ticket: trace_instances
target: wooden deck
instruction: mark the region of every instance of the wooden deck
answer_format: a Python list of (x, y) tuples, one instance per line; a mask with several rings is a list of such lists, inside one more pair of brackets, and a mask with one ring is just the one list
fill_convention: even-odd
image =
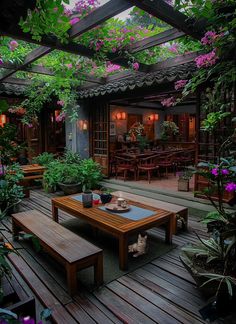
[[(15, 254), (9, 254), (10, 260), (40, 301), (43, 306), (53, 309), (54, 321), (60, 324), (85, 323), (153, 323), (169, 324), (182, 323), (205, 323), (200, 316), (199, 309), (206, 303), (196, 288), (193, 280), (186, 271), (178, 258), (180, 246), (188, 242), (196, 242), (196, 236), (193, 231), (198, 232), (202, 237), (207, 235), (197, 218), (190, 214), (189, 221), (189, 231), (174, 236), (174, 243), (179, 246), (168, 253), (132, 272), (113, 281), (92, 293), (85, 290), (80, 291), (75, 297), (71, 298), (66, 291), (66, 283), (62, 274), (56, 267), (52, 269), (47, 261), (47, 256), (38, 254), (31, 249), (19, 249), (19, 256)], [(51, 218), (51, 197), (56, 195), (49, 195), (40, 190), (31, 191), (31, 197), (24, 200), (21, 205), (21, 210), (36, 209)], [(59, 210), (59, 220), (65, 220), (72, 217)], [(164, 230), (160, 229), (151, 230), (164, 238)], [(15, 246), (20, 247), (25, 244), (20, 241)], [(10, 219), (4, 223), (10, 228)]]

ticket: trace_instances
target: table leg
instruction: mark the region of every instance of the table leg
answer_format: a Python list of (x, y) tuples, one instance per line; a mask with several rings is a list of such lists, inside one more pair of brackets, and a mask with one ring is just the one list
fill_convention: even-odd
[(54, 221), (58, 222), (58, 209), (55, 205), (53, 201), (52, 202), (52, 217)]
[(119, 238), (119, 265), (121, 270), (126, 270), (128, 266), (128, 239), (127, 235), (121, 235)]
[(174, 218), (175, 220), (174, 214), (171, 214), (169, 217), (168, 222), (166, 224), (166, 228), (165, 239), (166, 243), (167, 243), (171, 244), (172, 242), (173, 228), (173, 224)]

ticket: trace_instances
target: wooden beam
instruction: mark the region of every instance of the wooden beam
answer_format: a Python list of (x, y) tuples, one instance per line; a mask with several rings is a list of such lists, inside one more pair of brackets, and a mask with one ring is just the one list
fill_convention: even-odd
[(29, 80), (23, 79), (10, 77), (3, 82), (4, 83), (8, 83), (18, 85), (29, 85), (31, 84), (31, 80)]
[(171, 41), (180, 37), (184, 36), (186, 34), (182, 31), (180, 31), (175, 28), (173, 28), (168, 30), (167, 30), (156, 35), (149, 37), (143, 39), (134, 43), (130, 46), (129, 47), (128, 51), (132, 54), (142, 51), (161, 44)]
[[(52, 70), (43, 66), (38, 65), (22, 67), (12, 63), (6, 63), (4, 62), (1, 66), (1, 68), (9, 69), (10, 70), (15, 71), (14, 73), (19, 70), (26, 71), (31, 73), (44, 74), (42, 75), (54, 76), (55, 74)], [(100, 84), (105, 84), (105, 78), (98, 78), (78, 72), (75, 76), (79, 78), (78, 79), (84, 80), (91, 83)]]
[(198, 22), (188, 17), (179, 11), (175, 10), (173, 7), (168, 4), (163, 0), (125, 0), (128, 2), (138, 7), (143, 10), (167, 23), (172, 26), (182, 31), (186, 34), (200, 40), (204, 33), (204, 30), (206, 26), (206, 22), (204, 21)]
[(34, 61), (47, 54), (51, 51), (51, 49), (47, 47), (38, 47), (32, 51), (26, 56), (24, 61), (22, 64), (15, 66), (15, 68), (8, 71), (1, 76), (0, 77), (0, 82), (2, 82), (6, 79), (12, 75), (16, 72), (20, 70), (24, 70), (25, 67), (29, 64), (33, 63)]
[(77, 23), (71, 27), (69, 31), (69, 35), (70, 39), (72, 39), (101, 24), (110, 18), (111, 18), (133, 6), (131, 4), (124, 0), (110, 0), (109, 2), (98, 8), (82, 19)]
[(180, 65), (188, 63), (193, 62), (196, 57), (201, 53), (197, 52), (192, 52), (192, 53), (176, 56), (177, 57), (167, 59), (156, 64), (150, 65), (150, 67), (148, 71), (146, 72), (154, 72), (160, 70), (169, 68)]

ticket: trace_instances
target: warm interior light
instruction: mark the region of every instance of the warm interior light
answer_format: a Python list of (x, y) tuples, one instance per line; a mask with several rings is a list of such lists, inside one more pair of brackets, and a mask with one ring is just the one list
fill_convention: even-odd
[(78, 124), (81, 131), (87, 131), (88, 129), (88, 121), (86, 120), (79, 120)]
[(157, 121), (159, 119), (159, 115), (157, 114), (151, 114), (148, 118), (149, 121)]
[(3, 127), (6, 122), (6, 115), (2, 114), (0, 116), (0, 126)]
[(159, 115), (158, 114), (154, 114), (154, 120), (157, 121), (159, 120)]
[(118, 112), (116, 115), (116, 119), (119, 120), (125, 120), (126, 118), (126, 112)]
[(88, 129), (88, 122), (85, 120), (84, 119), (82, 126), (82, 130), (87, 131)]

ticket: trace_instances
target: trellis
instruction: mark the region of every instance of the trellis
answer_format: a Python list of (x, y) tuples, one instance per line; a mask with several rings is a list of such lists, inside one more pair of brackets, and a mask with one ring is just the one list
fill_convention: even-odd
[[(29, 53), (24, 59), (22, 64), (3, 63), (1, 67), (7, 70), (0, 77), (0, 83), (5, 82), (19, 84), (26, 84), (31, 82), (29, 81), (12, 77), (17, 71), (24, 71), (53, 76), (54, 72), (50, 69), (39, 65), (31, 66), (32, 63), (55, 50), (60, 50), (93, 59), (96, 55), (96, 51), (85, 46), (74, 42), (73, 39), (83, 34), (89, 30), (103, 23), (110, 18), (134, 6), (139, 8), (158, 18), (172, 26), (173, 28), (136, 42), (129, 46), (128, 53), (133, 54), (176, 39), (185, 35), (190, 35), (196, 39), (200, 39), (204, 33), (206, 23), (194, 21), (162, 0), (111, 0), (107, 3), (92, 12), (71, 27), (69, 31), (69, 42), (65, 44), (60, 43), (56, 37), (44, 36), (41, 41), (35, 41), (30, 34), (24, 33), (18, 25), (21, 16), (26, 16), (28, 7), (32, 9), (35, 5), (35, 1), (25, 0), (20, 1), (8, 0), (2, 0), (0, 6), (0, 33), (5, 36), (11, 37), (40, 45), (40, 46)], [(150, 65), (140, 64), (139, 71), (136, 71), (137, 74), (154, 72), (164, 68), (186, 63), (191, 61), (197, 56), (197, 52), (190, 55), (185, 55), (177, 57), (172, 60), (168, 60)], [(111, 81), (114, 77), (118, 80), (123, 78), (125, 72), (119, 72), (112, 76), (98, 78), (78, 72), (77, 78), (93, 84), (105, 84)], [(123, 53), (106, 53), (106, 59), (113, 63), (118, 64), (124, 67), (128, 67), (128, 60)], [(127, 70), (125, 74), (127, 77)]]

